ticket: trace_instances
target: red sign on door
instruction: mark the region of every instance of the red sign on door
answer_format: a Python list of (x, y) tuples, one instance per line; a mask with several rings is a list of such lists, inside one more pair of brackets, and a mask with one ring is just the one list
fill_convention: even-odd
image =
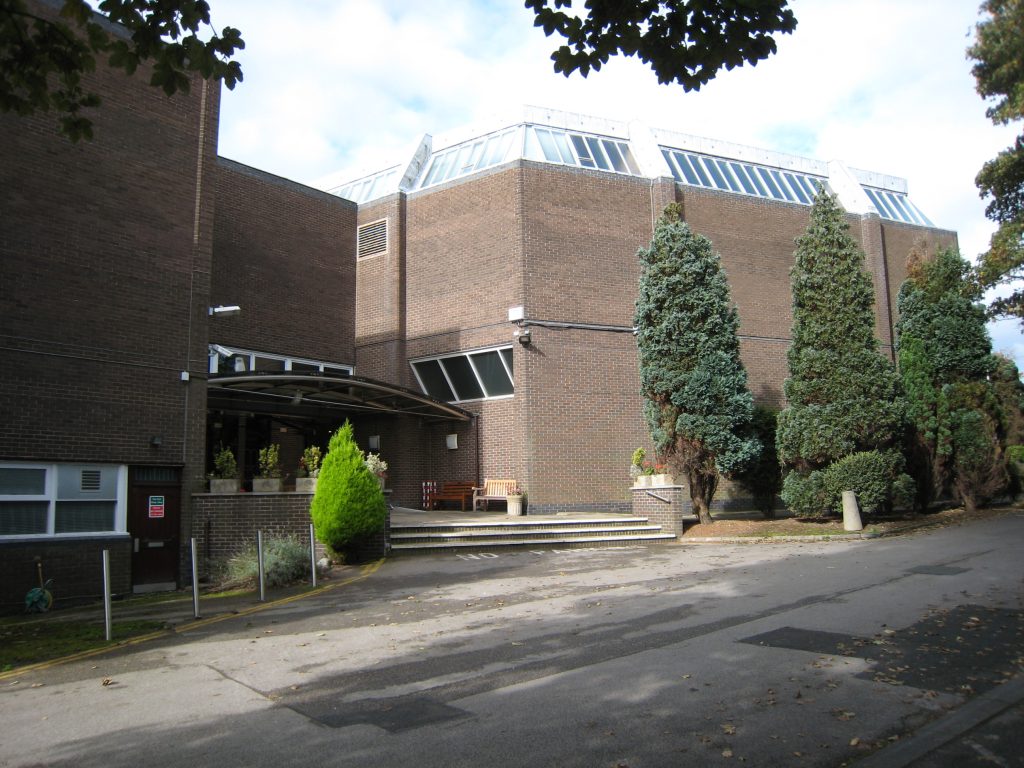
[(149, 496), (148, 507), (148, 518), (163, 518), (165, 513), (165, 497), (161, 495), (159, 496)]

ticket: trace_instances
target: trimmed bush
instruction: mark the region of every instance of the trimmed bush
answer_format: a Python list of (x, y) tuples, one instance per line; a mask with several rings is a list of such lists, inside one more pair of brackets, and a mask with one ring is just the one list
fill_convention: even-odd
[[(849, 455), (832, 464), (824, 471), (823, 482), (828, 499), (829, 510), (836, 514), (842, 514), (842, 492), (848, 490), (855, 491), (860, 511), (866, 515), (875, 515), (890, 509), (892, 504), (894, 480), (902, 475), (903, 457), (895, 452), (865, 451)], [(901, 481), (901, 489), (906, 486), (906, 481)], [(912, 486), (914, 481), (905, 475)]]
[(817, 517), (829, 513), (828, 497), (824, 485), (822, 471), (812, 471), (807, 476), (791, 470), (786, 476), (783, 482), (781, 497), (788, 508), (798, 517)]
[(332, 437), (321, 467), (310, 511), (318, 540), (337, 552), (360, 539), (383, 530), (385, 523), (387, 507), (378, 479), (367, 469), (363, 453), (355, 443), (351, 424), (347, 421)]
[[(301, 580), (309, 574), (310, 562), (309, 548), (307, 544), (293, 537), (269, 538), (264, 541), (264, 573), (266, 586), (273, 587), (284, 586)], [(244, 550), (228, 560), (226, 567), (226, 586), (237, 587), (251, 587), (258, 584), (258, 555), (256, 542), (252, 541)]]

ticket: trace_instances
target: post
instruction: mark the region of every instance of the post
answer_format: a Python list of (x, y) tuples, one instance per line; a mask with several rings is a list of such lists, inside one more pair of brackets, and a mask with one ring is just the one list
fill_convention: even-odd
[(315, 548), (315, 537), (314, 524), (310, 523), (309, 527), (310, 545), (311, 582), (313, 588), (317, 587), (317, 568)]
[(109, 550), (105, 549), (102, 552), (103, 584), (104, 614), (105, 624), (105, 638), (108, 643), (112, 640), (112, 619), (110, 585), (111, 581), (110, 576), (110, 563)]
[(263, 549), (262, 532), (258, 529), (257, 534), (258, 577), (259, 581), (259, 601), (265, 601), (265, 577), (264, 566)]
[(190, 539), (191, 555), (191, 567), (192, 575), (193, 597), (194, 618), (200, 618), (199, 599), (198, 574), (197, 559), (197, 543), (194, 537)]
[(842, 491), (842, 497), (844, 531), (861, 531), (863, 528), (855, 492), (853, 491)]

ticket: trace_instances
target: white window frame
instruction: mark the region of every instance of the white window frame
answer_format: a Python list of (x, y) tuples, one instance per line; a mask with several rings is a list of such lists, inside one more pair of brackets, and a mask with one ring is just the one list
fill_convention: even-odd
[[(254, 373), (255, 358), (261, 358), (283, 362), (283, 372), (291, 372), (293, 364), (297, 363), (316, 367), (320, 373), (333, 373), (337, 371), (326, 371), (325, 368), (337, 369), (346, 372), (350, 376), (354, 375), (354, 366), (327, 361), (309, 359), (230, 347), (233, 354), (231, 358), (226, 358), (214, 351), (211, 344), (208, 354), (209, 364), (208, 373), (212, 374), (231, 373)], [(229, 367), (229, 363), (236, 358), (243, 358), (247, 361), (245, 371), (236, 371), (233, 367)]]
[[(11, 501), (48, 501), (47, 522), (47, 531), (42, 533), (0, 534), (0, 542), (6, 542), (23, 540), (100, 538), (119, 537), (127, 534), (127, 500), (128, 470), (127, 465), (104, 464), (95, 462), (83, 463), (73, 462), (63, 463), (16, 462), (2, 461), (0, 468), (27, 469), (41, 469), (46, 472), (44, 486), (44, 495), (13, 494), (0, 494), (0, 503)], [(114, 529), (91, 532), (56, 533), (56, 505), (59, 500), (56, 493), (58, 488), (57, 477), (60, 468), (82, 470), (107, 470), (117, 468), (116, 499), (96, 499), (104, 501), (114, 501)]]
[[(485, 393), (483, 397), (458, 399), (458, 389), (452, 381), (444, 365), (439, 366), (440, 370), (446, 381), (451, 391), (457, 398), (447, 402), (460, 403), (509, 399), (514, 398), (515, 380), (502, 352), (504, 350), (514, 350), (514, 346), (510, 344), (503, 344), (498, 346), (484, 347), (437, 355), (424, 356), (410, 359), (409, 363), (421, 391), (425, 394), (430, 395), (415, 364), (464, 357), (467, 361), (481, 391)], [(497, 352), (499, 360), (514, 389), (511, 394), (487, 395), (487, 388), (473, 360), (472, 355), (486, 352)]]

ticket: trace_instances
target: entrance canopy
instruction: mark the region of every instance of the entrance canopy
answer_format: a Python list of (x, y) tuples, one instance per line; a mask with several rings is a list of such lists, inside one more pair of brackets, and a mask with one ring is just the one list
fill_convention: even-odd
[(336, 373), (304, 372), (247, 372), (211, 375), (208, 381), (208, 408), (216, 410), (238, 410), (271, 415), (293, 415), (322, 416), (326, 410), (357, 412), (373, 415), (395, 414), (415, 416), (438, 420), (470, 421), (473, 414), (461, 408), (406, 388), (378, 381)]

